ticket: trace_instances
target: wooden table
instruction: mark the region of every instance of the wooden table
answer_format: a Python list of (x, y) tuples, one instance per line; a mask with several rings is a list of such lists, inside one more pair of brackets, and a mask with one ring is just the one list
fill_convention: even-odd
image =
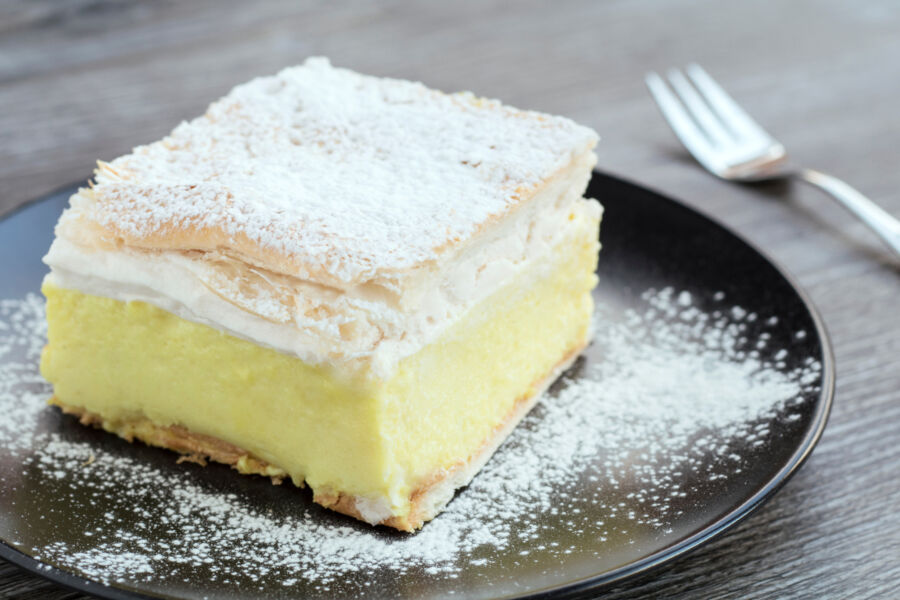
[[(319, 54), (362, 72), (416, 79), (445, 90), (468, 89), (518, 105), (567, 115), (601, 132), (600, 167), (674, 195), (723, 221), (763, 248), (797, 277), (821, 310), (832, 335), (839, 369), (835, 408), (823, 440), (808, 464), (773, 500), (731, 533), (665, 570), (608, 593), (607, 598), (897, 598), (900, 567), (900, 266), (868, 231), (819, 192), (802, 186), (739, 187), (716, 180), (699, 169), (676, 143), (642, 85), (643, 72), (698, 60), (789, 148), (797, 160), (846, 179), (896, 215), (900, 213), (900, 4), (894, 0), (851, 2), (847, 0), (726, 2), (720, 0), (421, 3), (363, 2), (350, 5), (280, 2), (136, 2), (107, 0), (35, 1), (0, 0), (0, 213), (70, 182), (87, 179), (97, 158), (110, 159), (140, 143), (154, 140), (239, 82)], [(0, 562), (0, 598), (85, 598)]]

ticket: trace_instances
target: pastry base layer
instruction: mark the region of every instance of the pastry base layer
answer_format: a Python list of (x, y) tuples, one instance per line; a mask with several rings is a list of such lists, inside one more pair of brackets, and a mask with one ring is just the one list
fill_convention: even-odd
[(411, 531), (438, 513), (456, 488), (468, 482), (560, 369), (586, 343), (593, 306), (591, 298), (597, 254), (597, 220), (587, 219), (573, 228), (573, 234), (489, 298), (478, 304), (436, 341), (402, 361), (390, 379), (350, 376), (336, 367), (318, 366), (189, 321), (143, 302), (123, 302), (56, 287), (49, 278), (43, 289), (48, 299), (49, 342), (42, 359), (42, 373), (54, 384), (55, 402), (86, 420), (125, 437), (177, 450), (195, 459), (209, 458), (235, 466), (240, 471), (309, 484), (317, 502), (366, 521)]

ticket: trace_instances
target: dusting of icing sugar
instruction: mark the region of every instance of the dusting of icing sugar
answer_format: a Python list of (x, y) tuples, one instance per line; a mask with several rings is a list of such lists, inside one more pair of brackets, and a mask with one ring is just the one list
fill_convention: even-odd
[(311, 58), (300, 66), (241, 85), (210, 106), (205, 116), (180, 125), (164, 140), (137, 149), (98, 170), (93, 194), (98, 204), (87, 203), (88, 218), (138, 239), (160, 235), (169, 238), (172, 228), (197, 228), (189, 247), (209, 237), (210, 230), (224, 232), (225, 239), (216, 238), (216, 244), (233, 245), (243, 238), (289, 259), (304, 279), (327, 275), (343, 282), (357, 282), (436, 260), (443, 250), (471, 237), (490, 218), (506, 214), (529, 191), (585, 153), (597, 142), (596, 133), (565, 118), (523, 111), (465, 93), (447, 95), (410, 81), (371, 77), (332, 67), (326, 58)]
[(37, 362), (46, 340), (47, 329), (43, 298), (31, 293), (24, 299), (0, 299), (0, 449), (15, 451), (31, 447), (32, 439), (28, 432), (35, 430), (39, 414), (49, 396), (47, 383), (37, 370)]
[[(706, 486), (735, 486), (762, 447), (771, 441), (776, 424), (796, 421), (820, 382), (822, 365), (811, 359), (791, 360), (790, 349), (757, 349), (767, 331), (751, 335), (750, 323), (775, 323), (717, 298), (717, 310), (705, 311), (702, 297), (665, 289), (645, 292), (641, 305), (610, 319), (610, 309), (598, 308), (595, 339), (588, 359), (576, 364), (525, 419), (486, 466), (437, 518), (413, 536), (394, 535), (327, 513), (300, 497), (268, 505), (252, 498), (261, 488), (228, 491), (186, 468), (139, 458), (157, 451), (87, 435), (71, 420), (43, 434), (33, 431), (36, 423), (51, 410), (44, 405), (50, 388), (39, 383), (35, 365), (43, 341), (42, 304), (36, 297), (0, 303), (0, 351), (7, 348), (0, 376), (0, 451), (17, 456), (25, 469), (36, 470), (56, 490), (65, 514), (48, 514), (47, 519), (77, 520), (84, 534), (25, 549), (44, 560), (106, 583), (196, 580), (271, 590), (272, 584), (322, 597), (339, 587), (343, 595), (367, 589), (375, 578), (412, 574), (453, 591), (452, 582), (466, 571), (496, 568), (499, 559), (506, 569), (513, 554), (518, 565), (547, 556), (560, 563), (569, 555), (593, 551), (595, 557), (634, 542), (642, 532), (673, 536), (687, 501)], [(280, 499), (286, 489), (265, 487)], [(104, 506), (102, 517), (92, 505), (99, 502)]]

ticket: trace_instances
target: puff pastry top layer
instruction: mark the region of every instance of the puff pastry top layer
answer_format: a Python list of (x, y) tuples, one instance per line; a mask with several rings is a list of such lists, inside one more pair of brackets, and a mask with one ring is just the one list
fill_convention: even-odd
[(267, 270), (342, 289), (375, 279), (387, 284), (405, 272), (434, 266), (494, 222), (500, 220), (597, 143), (596, 133), (565, 118), (519, 110), (468, 93), (446, 94), (409, 81), (371, 77), (332, 67), (326, 58), (311, 58), (300, 66), (241, 85), (210, 106), (205, 115), (177, 127), (168, 137), (98, 167), (93, 187), (77, 197), (60, 226), (76, 225), (82, 232), (67, 235), (98, 246), (175, 250), (217, 251)]

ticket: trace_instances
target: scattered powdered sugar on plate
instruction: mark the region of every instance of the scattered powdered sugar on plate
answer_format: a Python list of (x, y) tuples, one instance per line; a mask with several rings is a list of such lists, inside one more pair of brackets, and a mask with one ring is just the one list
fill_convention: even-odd
[(43, 298), (31, 293), (24, 299), (0, 299), (0, 449), (11, 451), (30, 448), (32, 441), (30, 433), (34, 430), (40, 411), (45, 408), (49, 387), (38, 371), (37, 367), (40, 354), (46, 340), (46, 324)]
[[(534, 554), (563, 560), (588, 544), (599, 557), (606, 544), (634, 543), (639, 531), (671, 534), (685, 508), (684, 501), (704, 486), (730, 486), (774, 435), (773, 424), (794, 422), (819, 387), (822, 365), (811, 358), (793, 358), (789, 348), (770, 348), (772, 336), (764, 330), (780, 320), (728, 305), (723, 293), (704, 300), (669, 288), (644, 292), (641, 305), (611, 317), (610, 308), (598, 308), (595, 341), (588, 352), (531, 412), (468, 488), (460, 492), (444, 513), (413, 536), (388, 533), (322, 511), (295, 489), (296, 500), (265, 509), (242, 488), (225, 492), (196, 467), (138, 459), (138, 453), (157, 452), (98, 436), (85, 436), (73, 419), (40, 433), (37, 423), (53, 410), (45, 405), (51, 389), (38, 375), (37, 364), (45, 333), (42, 301), (36, 296), (0, 302), (0, 451), (20, 460), (21, 469), (35, 470), (63, 501), (66, 514), (41, 515), (40, 519), (64, 519), (70, 531), (41, 547), (23, 548), (40, 560), (105, 583), (201, 578), (226, 584), (280, 583), (286, 590), (299, 586), (325, 593), (337, 582), (368, 586), (367, 573), (420, 573), (435, 580), (454, 580), (465, 569), (490, 566), (497, 556), (515, 551), (524, 565)], [(81, 528), (73, 541), (71, 523)]]

